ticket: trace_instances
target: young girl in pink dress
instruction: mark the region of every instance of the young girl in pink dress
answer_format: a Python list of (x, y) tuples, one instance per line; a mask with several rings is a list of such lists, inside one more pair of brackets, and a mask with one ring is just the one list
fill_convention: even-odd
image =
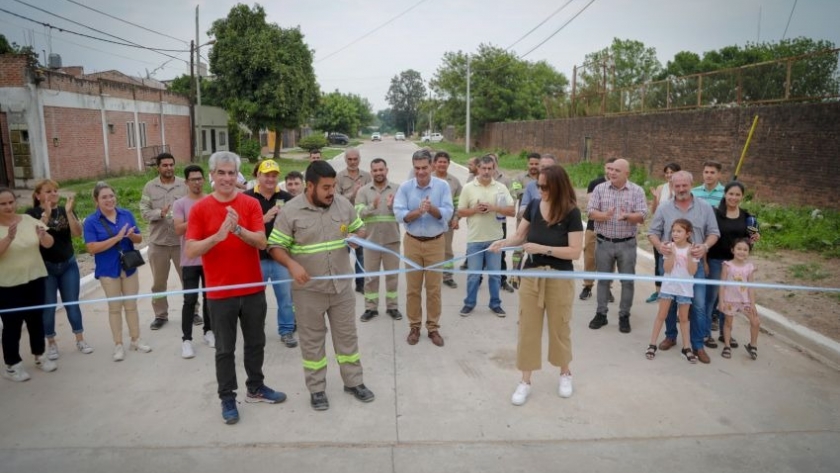
[[(693, 282), (664, 281), (659, 292), (659, 307), (657, 317), (654, 323), (650, 343), (646, 351), (647, 359), (654, 360), (657, 349), (656, 343), (673, 301), (678, 304), (678, 316), (683, 343), (682, 353), (689, 362), (693, 364), (697, 362), (697, 356), (692, 352), (689, 336), (689, 311), (693, 297)], [(664, 256), (664, 272), (666, 277), (685, 279), (692, 279), (697, 269), (698, 261), (691, 257), (689, 251), (691, 247), (690, 239), (693, 229), (691, 222), (685, 219), (678, 219), (673, 222), (671, 229), (671, 243), (664, 243), (672, 248), (671, 255)]]
[[(723, 358), (731, 358), (731, 350), (730, 343), (733, 317), (739, 312), (745, 315), (750, 320), (750, 343), (744, 346), (752, 360), (757, 359), (757, 339), (760, 327), (760, 322), (755, 303), (754, 289), (735, 285), (722, 286), (719, 305), (719, 309), (725, 316)], [(734, 259), (723, 262), (721, 280), (732, 282), (753, 282), (756, 268), (749, 260), (750, 248), (750, 241), (746, 238), (742, 238), (735, 241), (732, 248)]]

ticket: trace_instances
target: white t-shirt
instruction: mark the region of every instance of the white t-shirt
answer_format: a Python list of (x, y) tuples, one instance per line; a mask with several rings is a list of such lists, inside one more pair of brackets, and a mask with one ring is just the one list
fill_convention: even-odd
[[(680, 249), (673, 245), (673, 250), (676, 258), (672, 269), (670, 273), (665, 273), (665, 277), (686, 278), (693, 278), (693, 275), (689, 274), (688, 269), (688, 258), (692, 258), (689, 253), (690, 245)], [(678, 296), (683, 296), (693, 298), (693, 283), (687, 282), (664, 281), (661, 286), (660, 293)]]

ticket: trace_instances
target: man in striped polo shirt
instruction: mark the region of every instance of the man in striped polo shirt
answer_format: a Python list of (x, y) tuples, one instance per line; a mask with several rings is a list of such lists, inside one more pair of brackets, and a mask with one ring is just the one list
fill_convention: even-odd
[[(639, 225), (643, 223), (648, 211), (643, 188), (629, 181), (630, 167), (628, 160), (618, 159), (606, 165), (607, 181), (595, 187), (589, 199), (587, 210), (589, 219), (593, 221), (597, 240), (596, 251), (596, 268), (598, 273), (611, 273), (616, 264), (620, 274), (635, 274), (637, 244), (636, 237)], [(619, 331), (628, 334), (631, 330), (629, 319), (634, 295), (634, 280), (621, 280), (622, 287), (619, 308)], [(602, 279), (597, 282), (597, 303), (596, 314), (588, 326), (592, 329), (598, 329), (608, 323), (607, 317), (610, 280)]]

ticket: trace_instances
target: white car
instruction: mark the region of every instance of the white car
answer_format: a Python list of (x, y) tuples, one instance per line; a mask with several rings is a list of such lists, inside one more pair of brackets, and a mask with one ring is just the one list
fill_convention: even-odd
[(443, 141), (443, 135), (439, 133), (433, 133), (430, 135), (425, 135), (421, 138), (421, 142), (431, 142), (435, 143)]
[(371, 139), (373, 141), (381, 141), (381, 134), (377, 132), (373, 133), (372, 132)]
[(397, 132), (395, 135), (394, 139), (397, 141), (404, 141), (405, 139), (405, 134), (402, 132)]

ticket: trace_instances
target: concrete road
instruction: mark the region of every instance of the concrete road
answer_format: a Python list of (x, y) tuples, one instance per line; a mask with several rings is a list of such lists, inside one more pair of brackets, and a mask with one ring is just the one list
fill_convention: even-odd
[[(378, 396), (372, 404), (361, 404), (343, 392), (336, 364), (330, 355), (327, 392), (332, 406), (327, 412), (312, 412), (304, 384), (299, 349), (285, 349), (276, 333), (276, 304), (270, 292), (265, 367), (267, 384), (290, 395), (281, 405), (240, 404), (241, 422), (231, 427), (221, 421), (211, 349), (198, 343), (196, 359), (180, 358), (180, 297), (170, 297), (171, 322), (156, 333), (147, 328), (153, 317), (149, 298), (140, 301), (143, 338), (155, 348), (151, 354), (128, 353), (123, 363), (111, 362), (111, 344), (105, 303), (84, 306), (87, 339), (98, 349), (92, 356), (76, 353), (64, 314), (57, 315), (61, 356), (57, 373), (37, 371), (28, 355), (25, 362), (34, 379), (21, 385), (0, 379), (0, 470), (4, 472), (150, 472), (311, 471), (315, 472), (568, 471), (604, 472), (661, 471), (686, 472), (837, 472), (840, 466), (840, 374), (773, 337), (762, 335), (758, 361), (751, 361), (742, 347), (734, 351), (732, 360), (721, 359), (719, 350), (711, 350), (711, 365), (689, 365), (676, 350), (661, 352), (654, 362), (644, 358), (656, 306), (643, 303), (653, 285), (638, 283), (630, 335), (617, 332), (616, 304), (610, 306), (610, 324), (596, 332), (586, 327), (595, 310), (595, 301), (576, 302), (573, 322), (575, 395), (567, 400), (557, 397), (558, 370), (548, 366), (535, 374), (532, 396), (523, 407), (512, 406), (509, 398), (519, 378), (515, 366), (518, 295), (502, 293), (507, 318), (497, 318), (488, 309), (486, 288), (472, 317), (459, 317), (466, 284), (463, 276), (457, 276), (459, 289), (443, 288), (445, 348), (437, 348), (424, 335), (417, 346), (406, 345), (407, 322), (381, 317), (358, 325), (365, 382)], [(386, 140), (361, 146), (364, 169), (375, 156), (387, 159), (395, 182), (407, 176), (413, 144)], [(141, 269), (141, 293), (152, 285), (148, 265)], [(735, 334), (745, 340), (749, 327), (739, 320)], [(456, 234), (456, 249), (465, 247), (465, 229)], [(651, 266), (640, 258), (639, 272), (649, 273)], [(452, 172), (464, 179), (465, 169), (453, 165)], [(103, 297), (98, 289), (87, 298)], [(246, 377), (239, 366), (240, 386)], [(173, 276), (170, 288), (180, 287)], [(364, 302), (357, 298), (359, 315)], [(340, 156), (335, 168), (344, 167)]]

